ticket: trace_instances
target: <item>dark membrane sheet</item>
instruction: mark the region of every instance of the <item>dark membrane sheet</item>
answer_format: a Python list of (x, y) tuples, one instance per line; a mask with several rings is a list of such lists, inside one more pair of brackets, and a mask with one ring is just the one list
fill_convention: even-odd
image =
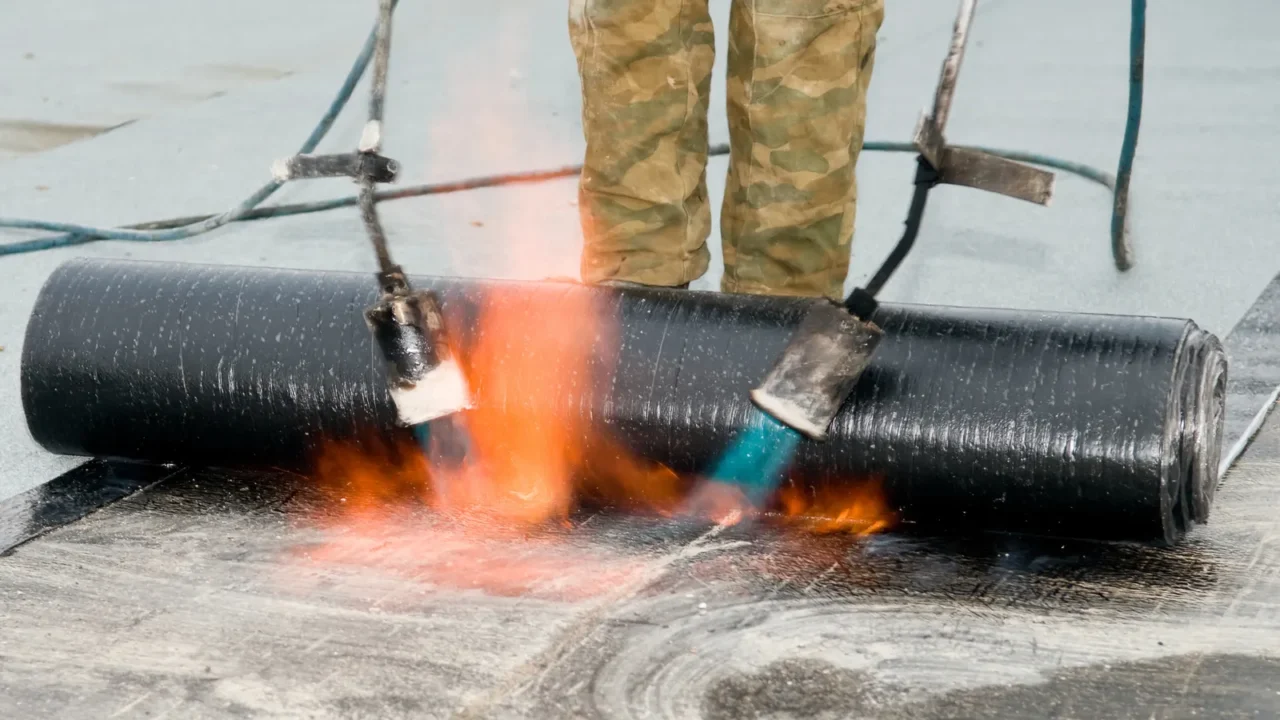
[[(802, 442), (791, 473), (812, 483), (855, 482), (875, 477), (906, 523), (1093, 538), (1173, 542), (1207, 516), (1218, 479), (1226, 369), (1221, 343), (1188, 320), (886, 304), (875, 318), (887, 337), (833, 425), (827, 442)], [(377, 294), (372, 278), (363, 274), (76, 259), (52, 274), (29, 322), (22, 363), (23, 401), (32, 435), (52, 452), (185, 464), (306, 466), (321, 439), (356, 439), (369, 430), (396, 433), (382, 368), (361, 314)], [(521, 356), (568, 320), (547, 308), (588, 307), (611, 321), (602, 326), (581, 317), (581, 332), (594, 350), (592, 372), (549, 373), (564, 408), (610, 434), (630, 450), (686, 474), (705, 471), (738, 431), (759, 419), (746, 393), (768, 370), (811, 301), (695, 292), (597, 289), (571, 284), (420, 278), (415, 283), (438, 290), (461, 346), (485, 341), (480, 312), (497, 309), (526, 336), (504, 347), (505, 362), (522, 369)]]
[(0, 502), (0, 558), (19, 545), (58, 527), (74, 522), (99, 509), (161, 481), (175, 474), (176, 469), (154, 465), (104, 462), (100, 460), (92, 460), (42, 485)]

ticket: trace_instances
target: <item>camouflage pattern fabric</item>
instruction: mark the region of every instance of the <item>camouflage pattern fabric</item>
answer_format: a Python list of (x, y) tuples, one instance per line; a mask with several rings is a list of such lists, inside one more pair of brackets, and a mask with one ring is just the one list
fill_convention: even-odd
[[(883, 0), (733, 0), (729, 30), (728, 107), (732, 154), (721, 220), (725, 267), (722, 289), (729, 292), (839, 297), (847, 273), (856, 205), (855, 165), (862, 145), (866, 97), (873, 66), (876, 34), (883, 20)], [(710, 263), (706, 242), (712, 224), (706, 186), (708, 100), (714, 55), (713, 31), (706, 0), (570, 0), (570, 33), (581, 77), (586, 158), (579, 189), (584, 239), (582, 278), (592, 283), (616, 280), (671, 287), (701, 277)]]

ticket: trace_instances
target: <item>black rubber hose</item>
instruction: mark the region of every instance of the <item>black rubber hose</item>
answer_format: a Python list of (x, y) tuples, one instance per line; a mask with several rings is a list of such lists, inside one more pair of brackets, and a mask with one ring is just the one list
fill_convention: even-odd
[[(939, 181), (938, 172), (922, 157), (918, 157), (912, 198), (905, 223), (904, 233), (889, 255), (863, 290), (865, 295), (873, 298), (877, 296), (911, 250), (918, 235), (930, 189)], [(857, 314), (854, 303), (847, 301), (845, 305)]]
[[(1077, 537), (1175, 542), (1193, 522), (1205, 521), (1217, 475), (1226, 366), (1219, 341), (1188, 320), (899, 305), (883, 305), (875, 317), (886, 337), (824, 443), (803, 442), (794, 463), (795, 474), (822, 483), (877, 474), (905, 522)], [(370, 427), (393, 433), (393, 415), (378, 357), (361, 314), (378, 292), (364, 274), (78, 259), (62, 266), (46, 281), (30, 321), (22, 357), (22, 395), (30, 431), (52, 452), (174, 463), (300, 465), (319, 437), (351, 437)], [(596, 289), (573, 284), (413, 278), (416, 285), (437, 290), (464, 348), (477, 340), (476, 313), (481, 302), (500, 302), (529, 338), (504, 350), (513, 359), (546, 336), (548, 306), (588, 299), (617, 320), (617, 342), (590, 338), (603, 356), (618, 351), (611, 377), (597, 376), (595, 393), (578, 373), (556, 374), (554, 396), (634, 450), (682, 472), (702, 472), (754, 414), (747, 391), (768, 370), (810, 301), (670, 290)]]

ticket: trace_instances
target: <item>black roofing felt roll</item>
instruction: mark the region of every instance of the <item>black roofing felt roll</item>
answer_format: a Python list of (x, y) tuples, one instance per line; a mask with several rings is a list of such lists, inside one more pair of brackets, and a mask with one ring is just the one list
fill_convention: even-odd
[[(1207, 516), (1217, 475), (1227, 363), (1218, 340), (1188, 320), (885, 304), (876, 317), (886, 338), (824, 442), (803, 441), (793, 464), (794, 475), (825, 482), (876, 475), (904, 521), (1068, 536), (1170, 542)], [(228, 465), (298, 465), (307, 462), (319, 437), (349, 438), (370, 427), (392, 433), (394, 414), (362, 310), (376, 298), (375, 282), (367, 274), (79, 259), (63, 265), (46, 282), (29, 323), (22, 358), (22, 395), (30, 431), (51, 452), (165, 462)], [(612, 338), (583, 317), (580, 330), (599, 356), (593, 373), (563, 373), (551, 395), (637, 453), (683, 472), (704, 472), (755, 412), (747, 394), (776, 358), (810, 301), (682, 291), (597, 289), (571, 284), (420, 278), (415, 283), (438, 290), (452, 329), (465, 347), (485, 338), (476, 318), (483, 303), (497, 303), (528, 338), (506, 345), (503, 357), (518, 358), (528, 344), (544, 342), (551, 322), (563, 336), (567, 319), (547, 316), (547, 307), (591, 305), (617, 324)]]

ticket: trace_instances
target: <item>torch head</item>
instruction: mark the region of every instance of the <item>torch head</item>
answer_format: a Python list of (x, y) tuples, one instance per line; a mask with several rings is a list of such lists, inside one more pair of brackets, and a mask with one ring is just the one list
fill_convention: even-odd
[(872, 322), (861, 320), (837, 303), (823, 299), (814, 302), (773, 367), (759, 386), (751, 392), (751, 398), (758, 407), (781, 422), (814, 439), (823, 439), (831, 422), (851, 392), (858, 378), (868, 365), (883, 335), (882, 330)]
[(418, 425), (471, 407), (471, 398), (465, 377), (450, 346), (438, 300), (432, 292), (403, 290), (395, 292), (385, 292), (377, 304), (367, 310), (365, 316), (388, 368), (390, 394), (397, 411), (399, 421), (406, 426)]

